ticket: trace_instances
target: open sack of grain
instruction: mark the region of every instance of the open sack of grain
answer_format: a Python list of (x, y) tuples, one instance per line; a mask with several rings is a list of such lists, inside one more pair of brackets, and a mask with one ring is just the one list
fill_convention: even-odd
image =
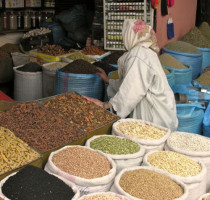
[[(210, 138), (205, 137), (200, 135), (184, 132), (175, 132), (171, 134), (171, 135), (167, 140), (166, 144), (165, 145), (165, 150), (173, 151), (176, 152), (181, 153), (192, 158), (197, 160), (201, 160), (205, 165), (207, 170), (207, 177), (210, 177)], [(210, 190), (210, 179), (207, 179), (207, 190)]]
[(104, 192), (109, 191), (114, 180), (116, 172), (116, 166), (113, 160), (104, 154), (100, 151), (97, 151), (87, 147), (76, 145), (68, 146), (62, 148), (57, 151), (51, 153), (45, 168), (46, 171), (51, 173), (56, 174), (74, 183), (79, 188), (81, 195), (87, 194), (95, 192)]
[(113, 159), (116, 164), (117, 169), (117, 173), (124, 168), (129, 167), (136, 166), (140, 166), (143, 159), (144, 153), (145, 155), (145, 150), (143, 146), (142, 146), (138, 143), (130, 139), (124, 137), (109, 135), (103, 135), (99, 136), (94, 136), (87, 140), (85, 145), (93, 149), (101, 151), (111, 158)]
[(129, 118), (125, 119), (121, 119), (114, 123), (112, 127), (112, 135), (114, 135), (128, 138), (133, 140), (137, 142), (146, 149), (146, 153), (150, 151), (157, 150), (163, 150), (163, 149), (165, 142), (170, 135), (171, 133), (170, 129), (156, 125), (156, 124), (142, 120), (136, 119)]
[(4, 200), (17, 199), (27, 199), (34, 200), (38, 199), (45, 200), (53, 199), (66, 200), (76, 200), (80, 197), (80, 193), (77, 187), (71, 182), (59, 176), (54, 174), (50, 174), (43, 170), (39, 168), (32, 166), (28, 166), (18, 172), (12, 174), (8, 176), (0, 182), (0, 198), (3, 198)]
[(188, 200), (197, 200), (202, 194), (206, 193), (206, 183), (207, 171), (205, 166), (203, 162), (199, 160), (195, 160), (183, 154), (171, 151), (154, 151), (146, 154), (143, 160), (143, 165), (152, 167), (156, 169), (164, 170), (164, 171), (183, 183), (187, 185), (188, 191), (189, 191)]
[(125, 196), (131, 199), (136, 200), (141, 200), (145, 199), (150, 200), (161, 200), (165, 199), (172, 200), (187, 200), (188, 194), (188, 190), (186, 185), (182, 181), (178, 180), (171, 175), (167, 173), (162, 170), (156, 169), (149, 167), (137, 166), (139, 167), (134, 167), (126, 168), (120, 171), (120, 172), (116, 177), (113, 185), (111, 191)]
[(125, 196), (112, 192), (99, 192), (97, 193), (92, 193), (87, 195), (83, 195), (83, 196), (78, 199), (80, 200), (131, 200), (131, 199)]

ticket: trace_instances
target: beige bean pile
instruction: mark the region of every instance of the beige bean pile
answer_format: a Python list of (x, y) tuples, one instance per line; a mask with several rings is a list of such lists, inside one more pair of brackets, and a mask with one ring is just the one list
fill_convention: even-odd
[(210, 40), (210, 27), (208, 23), (206, 22), (202, 22), (200, 26), (199, 25), (199, 29), (204, 36), (208, 39), (209, 42)]
[(206, 72), (200, 75), (200, 76), (195, 80), (202, 85), (210, 87), (210, 71)]
[(163, 70), (166, 75), (170, 74), (170, 71), (163, 67)]
[(182, 154), (176, 152), (168, 151), (158, 151), (160, 152), (155, 152), (149, 155), (147, 159), (150, 165), (166, 171), (172, 174), (184, 177), (193, 176), (197, 175), (201, 172), (202, 168), (201, 165), (196, 162), (188, 157)]
[(168, 140), (168, 144), (173, 148), (177, 148), (181, 150), (192, 152), (206, 152), (210, 151), (210, 139), (206, 137), (194, 134), (189, 134), (181, 132), (177, 132), (177, 133), (171, 135)]
[(85, 196), (80, 200), (120, 200), (122, 199), (118, 196), (111, 194), (92, 194), (94, 195)]
[(63, 62), (58, 62), (50, 64), (44, 67), (52, 69), (57, 69), (58, 67), (62, 67), (68, 64), (69, 63)]
[(125, 172), (121, 177), (119, 183), (120, 187), (126, 192), (134, 197), (146, 200), (171, 200), (179, 197), (183, 195), (184, 192), (182, 187), (172, 180), (166, 176), (162, 174), (150, 170), (144, 169), (136, 169), (138, 170), (129, 171)]
[(201, 199), (204, 200), (210, 200), (210, 195), (207, 196)]
[(16, 168), (24, 165), (40, 157), (40, 156), (37, 152), (32, 149), (24, 142), (20, 139), (15, 136), (14, 133), (10, 131), (10, 130), (3, 127), (0, 127), (0, 174), (2, 174)]
[(56, 154), (52, 157), (52, 161), (56, 167), (57, 166), (60, 169), (69, 174), (79, 177), (90, 179), (102, 177), (108, 175), (108, 174), (111, 169), (111, 165), (108, 159), (102, 155), (95, 151), (86, 148), (78, 147), (70, 147), (72, 148), (68, 148), (64, 149)]
[(143, 139), (159, 139), (163, 137), (167, 133), (166, 130), (161, 129), (147, 124), (142, 122), (122, 122), (117, 125), (117, 129), (123, 133), (123, 134), (138, 138)]

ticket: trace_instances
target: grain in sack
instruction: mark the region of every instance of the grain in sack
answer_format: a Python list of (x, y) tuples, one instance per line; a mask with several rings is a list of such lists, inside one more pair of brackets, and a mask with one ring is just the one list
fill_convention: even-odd
[(123, 169), (116, 177), (113, 185), (111, 191), (125, 196), (134, 200), (170, 200), (174, 199), (179, 200), (187, 200), (188, 192), (187, 186), (181, 181), (176, 179), (172, 176), (162, 170), (156, 169), (149, 167), (137, 166), (139, 167), (132, 167)]
[(97, 151), (87, 147), (76, 145), (72, 145), (70, 146), (66, 146), (50, 154), (48, 161), (45, 167), (46, 171), (51, 173), (56, 174), (74, 183), (79, 188), (81, 195), (83, 195), (95, 192), (104, 192), (109, 191), (113, 183), (116, 172), (116, 166), (113, 160), (104, 154), (100, 151)]
[(146, 153), (150, 151), (157, 150), (163, 150), (163, 148), (165, 144), (165, 142), (170, 135), (171, 133), (170, 129), (157, 125), (153, 123), (142, 120), (136, 119), (126, 118), (128, 119), (121, 119), (114, 123), (112, 127), (112, 135), (114, 135), (128, 138), (133, 140), (138, 143), (145, 148), (146, 152)]
[(0, 198), (3, 198), (4, 200), (17, 199), (28, 199), (32, 200), (39, 199), (45, 200), (54, 199), (65, 200), (69, 199), (76, 200), (80, 197), (80, 193), (78, 188), (72, 182), (68, 181), (61, 177), (54, 174), (50, 174), (43, 170), (39, 168), (32, 166), (27, 166), (20, 171), (12, 174), (1, 180), (0, 185)]
[(171, 151), (153, 151), (146, 154), (143, 160), (143, 165), (152, 167), (156, 169), (164, 170), (167, 173), (173, 176), (177, 179), (181, 181), (186, 184), (189, 191), (189, 195), (187, 199), (190, 200), (197, 200), (202, 193), (203, 195), (206, 191), (206, 181), (207, 171), (205, 166), (203, 162), (194, 160), (187, 156), (183, 154)]
[(145, 151), (144, 147), (142, 146), (138, 143), (130, 139), (124, 137), (109, 135), (103, 135), (99, 136), (94, 136), (87, 140), (85, 145), (93, 149), (101, 151), (114, 160), (115, 164), (116, 162), (117, 173), (124, 168), (129, 167), (136, 166), (140, 166), (142, 162)]
[[(203, 136), (196, 134), (184, 132), (173, 132), (169, 138), (168, 138), (164, 148), (167, 150), (176, 152), (181, 153), (192, 158), (193, 159), (197, 160), (201, 160), (205, 165), (207, 170), (207, 177), (210, 177), (210, 139), (204, 136)], [(207, 179), (207, 190), (210, 190), (210, 179)]]

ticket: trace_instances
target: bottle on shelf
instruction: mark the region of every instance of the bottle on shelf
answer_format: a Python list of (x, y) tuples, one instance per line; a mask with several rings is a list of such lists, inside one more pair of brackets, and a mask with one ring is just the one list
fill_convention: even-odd
[(31, 15), (31, 27), (32, 29), (36, 28), (36, 17), (35, 12), (32, 12)]
[(40, 11), (36, 13), (36, 27), (39, 28), (40, 27), (40, 23), (42, 18), (42, 13)]
[(8, 21), (7, 14), (5, 11), (3, 14), (3, 28), (4, 30), (8, 30)]
[(29, 12), (26, 11), (24, 15), (24, 29), (30, 29), (31, 27), (31, 21)]
[(9, 19), (10, 25), (10, 30), (16, 30), (17, 28), (17, 17), (12, 10), (10, 13)]
[(17, 15), (17, 29), (23, 29), (24, 27), (24, 18), (21, 12), (19, 11)]

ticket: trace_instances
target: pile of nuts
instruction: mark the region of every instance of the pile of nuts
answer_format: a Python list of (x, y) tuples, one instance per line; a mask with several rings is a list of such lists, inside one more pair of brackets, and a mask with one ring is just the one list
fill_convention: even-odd
[(97, 46), (93, 45), (91, 46), (86, 47), (81, 50), (82, 53), (88, 55), (102, 55), (106, 53), (103, 49)]
[(47, 28), (43, 27), (40, 28), (38, 29), (39, 28), (31, 30), (25, 33), (24, 33), (22, 38), (24, 39), (29, 37), (43, 35), (44, 34), (51, 33), (51, 30)]
[(38, 52), (49, 55), (56, 56), (63, 55), (68, 53), (68, 51), (65, 51), (60, 45), (52, 44), (53, 45), (46, 44), (46, 45), (42, 47), (42, 48), (38, 50)]

